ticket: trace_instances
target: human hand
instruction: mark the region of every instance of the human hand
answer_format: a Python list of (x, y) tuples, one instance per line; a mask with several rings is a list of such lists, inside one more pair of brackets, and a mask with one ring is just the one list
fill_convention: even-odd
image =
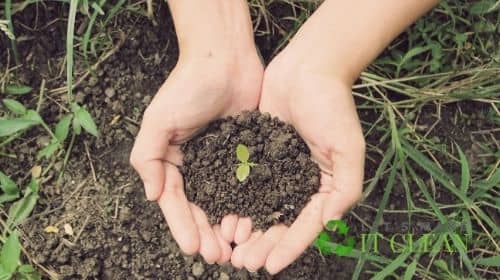
[[(204, 212), (198, 207), (188, 201), (184, 193), (183, 179), (177, 167), (182, 163), (182, 155), (178, 145), (212, 120), (242, 111), (255, 109), (258, 104), (263, 68), (255, 52), (247, 56), (229, 61), (210, 58), (182, 59), (177, 65), (145, 111), (140, 129), (130, 157), (131, 163), (143, 180), (147, 198), (158, 201), (174, 238), (185, 253), (192, 254), (198, 252), (210, 263), (227, 261), (231, 254), (230, 242), (234, 239), (235, 228), (238, 223), (238, 216), (231, 215), (224, 218), (224, 230), (217, 226), (211, 227)], [(244, 219), (239, 224), (249, 224)], [(244, 236), (236, 239), (244, 240)]]
[(229, 261), (232, 251), (230, 242), (240, 243), (247, 239), (251, 228), (250, 218), (239, 218), (235, 215), (229, 215), (223, 218), (220, 225), (211, 226), (204, 212), (197, 206), (187, 201), (184, 191), (183, 178), (177, 167), (182, 163), (182, 156), (179, 145), (212, 120), (245, 110), (251, 110), (257, 107), (262, 83), (263, 67), (257, 54), (253, 39), (252, 28), (247, 2), (243, 0), (228, 1), (222, 0), (206, 1), (186, 0), (169, 0), (168, 4), (174, 21), (179, 47), (179, 58), (177, 64), (146, 110), (130, 158), (132, 166), (136, 169), (144, 184), (147, 199), (157, 201), (167, 221), (170, 231), (182, 250), (188, 254), (200, 253), (208, 263)]
[(294, 126), (310, 148), (312, 157), (319, 164), (322, 171), (319, 191), (314, 195), (291, 226), (279, 225), (273, 226), (264, 233), (260, 232), (253, 233), (249, 240), (234, 249), (231, 261), (233, 265), (240, 268), (244, 267), (253, 272), (264, 266), (273, 275), (290, 264), (309, 246), (329, 220), (338, 219), (361, 198), (364, 165), (365, 145), (362, 131), (351, 92), (351, 84), (321, 70), (306, 67), (304, 63), (296, 61), (297, 56), (284, 50), (265, 71), (263, 86), (259, 108), (263, 112), (267, 112)]

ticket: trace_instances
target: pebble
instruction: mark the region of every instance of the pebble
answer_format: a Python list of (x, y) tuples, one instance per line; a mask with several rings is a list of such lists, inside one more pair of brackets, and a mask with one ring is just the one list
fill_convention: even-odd
[(49, 138), (51, 137), (45, 136), (42, 136), (38, 137), (36, 141), (39, 146), (45, 146), (49, 144), (51, 139)]
[(111, 87), (107, 88), (105, 90), (105, 95), (110, 98), (112, 98), (116, 93), (115, 89)]
[(139, 129), (136, 125), (128, 123), (127, 122), (126, 129), (126, 130), (134, 136), (138, 134)]
[(92, 87), (96, 86), (98, 84), (99, 80), (97, 77), (92, 76), (89, 80), (88, 83), (89, 86)]
[(74, 98), (75, 102), (79, 103), (83, 103), (84, 102), (85, 94), (83, 91), (78, 91)]
[(228, 280), (230, 279), (229, 275), (224, 272), (221, 272), (219, 278), (219, 280)]
[(202, 263), (200, 262), (195, 262), (192, 267), (192, 274), (196, 277), (200, 277), (204, 272), (204, 267)]
[(142, 100), (142, 103), (146, 105), (148, 105), (151, 101), (152, 97), (149, 95), (145, 95)]

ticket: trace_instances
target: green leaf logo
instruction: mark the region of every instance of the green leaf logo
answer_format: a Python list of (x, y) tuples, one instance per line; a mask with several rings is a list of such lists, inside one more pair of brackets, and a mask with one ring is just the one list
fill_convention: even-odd
[(345, 256), (349, 254), (353, 249), (355, 244), (355, 240), (353, 236), (348, 236), (349, 227), (344, 221), (340, 220), (331, 220), (325, 225), (326, 230), (332, 232), (336, 232), (345, 238), (341, 244), (337, 244), (333, 243), (330, 236), (327, 232), (323, 230), (315, 240), (313, 244), (320, 252), (324, 256), (335, 254), (339, 256)]

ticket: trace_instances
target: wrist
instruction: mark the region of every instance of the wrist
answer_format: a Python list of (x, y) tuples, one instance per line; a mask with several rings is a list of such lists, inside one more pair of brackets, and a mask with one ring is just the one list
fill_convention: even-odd
[(290, 67), (295, 67), (300, 72), (333, 77), (344, 84), (351, 86), (360, 75), (361, 68), (353, 63), (347, 63), (347, 61), (354, 61), (347, 58), (338, 58), (331, 54), (328, 54), (322, 50), (311, 52), (309, 47), (305, 47), (299, 42), (296, 44), (291, 43), (283, 52), (283, 60), (287, 60), (291, 64)]
[(266, 70), (266, 76), (275, 77), (281, 81), (284, 85), (289, 84), (294, 84), (303, 80), (307, 80), (313, 77), (319, 77), (330, 81), (349, 89), (351, 88), (358, 75), (357, 73), (350, 73), (348, 67), (343, 67), (339, 64), (331, 63), (326, 63), (314, 55), (307, 52), (296, 51), (289, 46), (276, 57), (273, 60)]
[(174, 21), (179, 47), (179, 60), (188, 59), (210, 58), (216, 60), (220, 60), (235, 59), (246, 56), (252, 52), (256, 52), (253, 36), (253, 30), (249, 13), (248, 6), (245, 0), (232, 0), (230, 1), (224, 0), (202, 1), (192, 0), (171, 0), (168, 2)]

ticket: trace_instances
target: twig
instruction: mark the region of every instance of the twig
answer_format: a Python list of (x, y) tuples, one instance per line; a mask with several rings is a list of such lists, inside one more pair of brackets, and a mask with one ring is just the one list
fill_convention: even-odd
[(88, 146), (86, 142), (84, 142), (84, 145), (86, 152), (87, 157), (89, 161), (89, 163), (91, 170), (94, 182), (97, 183), (97, 180), (95, 171), (89, 151)]

